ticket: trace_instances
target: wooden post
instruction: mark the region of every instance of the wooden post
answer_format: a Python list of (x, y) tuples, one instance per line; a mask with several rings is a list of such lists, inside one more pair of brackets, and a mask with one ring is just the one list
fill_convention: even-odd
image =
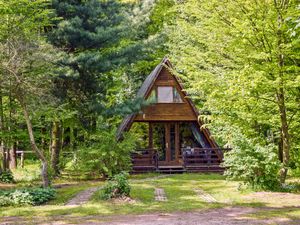
[(170, 123), (165, 123), (165, 138), (166, 144), (165, 149), (166, 153), (165, 151), (166, 155), (166, 162), (170, 162), (171, 160), (171, 150), (170, 135)]
[(4, 165), (5, 170), (8, 170), (9, 168), (9, 153), (8, 149), (4, 147), (4, 158), (5, 156), (4, 160), (5, 166)]
[(22, 151), (21, 154), (20, 164), (21, 168), (24, 168), (24, 151)]
[(181, 151), (180, 147), (180, 143), (179, 124), (177, 121), (175, 124), (175, 159), (178, 163), (179, 159), (180, 151)]
[(150, 121), (149, 123), (148, 130), (148, 147), (149, 149), (153, 149), (153, 125)]

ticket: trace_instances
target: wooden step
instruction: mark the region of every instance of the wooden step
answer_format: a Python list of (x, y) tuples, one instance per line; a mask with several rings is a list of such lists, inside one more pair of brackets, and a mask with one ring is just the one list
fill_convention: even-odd
[(182, 173), (186, 171), (184, 167), (180, 165), (176, 165), (178, 166), (159, 166), (157, 170), (160, 173)]

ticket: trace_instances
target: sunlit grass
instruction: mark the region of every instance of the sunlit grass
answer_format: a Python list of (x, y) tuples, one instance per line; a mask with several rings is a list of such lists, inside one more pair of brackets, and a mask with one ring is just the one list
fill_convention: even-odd
[(291, 207), (289, 208), (268, 209), (262, 209), (259, 211), (254, 213), (250, 213), (244, 216), (247, 217), (248, 217), (256, 219), (261, 219), (280, 218), (285, 218), (291, 220), (299, 220), (300, 218), (300, 208), (296, 207)]
[[(69, 186), (63, 186), (57, 190), (57, 198), (49, 202), (47, 205), (34, 207), (30, 206), (22, 207), (12, 207), (0, 208), (0, 217), (9, 216), (20, 216), (28, 218), (41, 217), (45, 218), (66, 215), (83, 217), (93, 215), (101, 216), (110, 215), (116, 215), (135, 214), (159, 212), (170, 212), (185, 211), (204, 210), (212, 208), (230, 206), (273, 207), (290, 207), (292, 209), (287, 209), (284, 215), (291, 217), (297, 217), (300, 213), (300, 209), (292, 208), (291, 207), (297, 203), (298, 199), (298, 195), (283, 193), (273, 193), (265, 194), (261, 192), (257, 193), (245, 188), (241, 189), (239, 183), (234, 181), (226, 181), (222, 175), (214, 174), (181, 174), (162, 177), (157, 177), (159, 174), (144, 174), (131, 176), (130, 183), (132, 187), (131, 194), (132, 202), (117, 202), (109, 200), (107, 201), (101, 199), (101, 190), (97, 191), (89, 202), (81, 206), (64, 206), (65, 203), (79, 192), (93, 186), (100, 186), (104, 183), (100, 181), (96, 182), (94, 181), (86, 182), (80, 181), (74, 182)], [(196, 194), (195, 189), (201, 189), (213, 196), (217, 201), (217, 203), (207, 203)], [(154, 188), (163, 188), (169, 201), (163, 202), (157, 202), (154, 198)], [(277, 212), (275, 208), (274, 211), (266, 211), (269, 216), (276, 215)], [(248, 215), (254, 217), (254, 216), (261, 217), (261, 214)], [(65, 183), (61, 179), (58, 183)], [(154, 178), (145, 180), (144, 178)]]

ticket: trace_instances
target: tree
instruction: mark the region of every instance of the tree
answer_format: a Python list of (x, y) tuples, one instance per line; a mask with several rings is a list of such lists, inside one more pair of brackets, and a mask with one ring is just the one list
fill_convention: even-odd
[(295, 42), (294, 38), (291, 34), (291, 21), (295, 21), (299, 12), (296, 1), (234, 1), (230, 0), (221, 5), (219, 1), (193, 0), (178, 4), (178, 16), (175, 28), (170, 28), (170, 34), (172, 55), (182, 75), (183, 79), (187, 82), (191, 92), (203, 109), (203, 113), (220, 125), (225, 121), (238, 126), (247, 137), (253, 139), (258, 143), (266, 146), (271, 143), (277, 145), (279, 150), (282, 154), (282, 165), (280, 171), (281, 183), (285, 181), (290, 162), (290, 149), (295, 143), (291, 142), (294, 138), (289, 135), (295, 130), (294, 121), (299, 119), (299, 105), (296, 97), (299, 93), (299, 83), (297, 79), (299, 68), (299, 42)]
[(51, 49), (43, 40), (42, 32), (45, 27), (50, 25), (50, 16), (51, 12), (48, 8), (49, 2), (45, 0), (29, 1), (10, 0), (0, 3), (1, 18), (1, 24), (0, 49), (1, 55), (0, 64), (3, 86), (11, 87), (12, 92), (11, 95), (18, 103), (23, 113), (27, 128), (30, 142), (32, 148), (42, 163), (42, 171), (43, 187), (49, 186), (48, 169), (48, 165), (47, 160), (42, 150), (38, 148), (35, 137), (30, 112), (36, 109), (30, 107), (32, 102), (38, 101), (41, 96), (45, 93), (44, 89), (47, 85), (50, 68), (48, 61), (51, 61), (47, 52)]

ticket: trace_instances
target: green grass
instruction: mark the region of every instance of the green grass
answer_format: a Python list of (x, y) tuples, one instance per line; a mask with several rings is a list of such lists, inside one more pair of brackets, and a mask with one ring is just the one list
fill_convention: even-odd
[[(27, 218), (41, 217), (46, 218), (54, 216), (67, 215), (76, 216), (137, 214), (143, 213), (203, 210), (213, 208), (229, 206), (273, 207), (281, 207), (280, 209), (287, 209), (286, 216), (298, 216), (300, 209), (290, 209), (299, 200), (293, 195), (287, 195), (284, 202), (281, 194), (276, 193), (257, 195), (260, 194), (247, 189), (240, 189), (238, 182), (230, 181), (226, 181), (223, 176), (215, 174), (185, 174), (173, 175), (165, 177), (157, 177), (158, 174), (131, 175), (130, 183), (132, 187), (131, 194), (131, 198), (135, 201), (130, 203), (126, 202), (116, 202), (111, 200), (107, 201), (101, 199), (101, 190), (97, 191), (92, 197), (91, 201), (81, 206), (64, 206), (65, 203), (79, 192), (87, 188), (94, 186), (100, 186), (104, 183), (92, 181), (88, 182), (78, 181), (69, 186), (63, 186), (57, 190), (57, 198), (45, 206), (31, 207), (33, 206), (23, 207), (12, 207), (0, 208), (0, 217), (7, 216), (23, 216)], [(202, 189), (213, 196), (219, 203), (206, 203), (194, 192), (196, 188)], [(154, 200), (154, 190), (157, 186), (164, 189), (168, 198), (168, 202), (158, 202)], [(272, 216), (280, 212), (275, 209), (274, 213), (268, 211), (268, 215)], [(154, 179), (142, 180), (149, 177)], [(263, 215), (257, 214), (258, 217)]]
[(296, 207), (289, 207), (287, 208), (269, 209), (262, 209), (259, 211), (254, 213), (250, 213), (244, 216), (254, 219), (258, 219), (283, 218), (290, 220), (300, 220), (300, 208)]

